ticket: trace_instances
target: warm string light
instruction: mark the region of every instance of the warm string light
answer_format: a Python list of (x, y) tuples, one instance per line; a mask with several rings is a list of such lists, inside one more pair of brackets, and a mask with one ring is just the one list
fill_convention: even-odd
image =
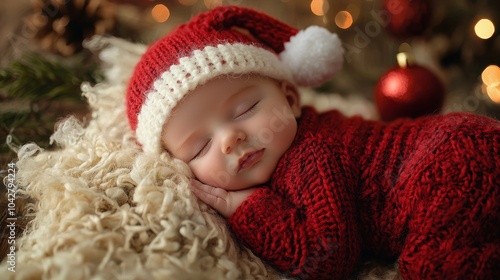
[(492, 21), (488, 19), (481, 19), (475, 24), (474, 29), (477, 36), (482, 39), (488, 39), (492, 37), (495, 31), (495, 27)]
[(320, 0), (312, 0), (310, 6), (312, 13), (316, 15), (317, 16), (323, 16), (327, 13), (329, 9), (329, 5), (328, 1)]
[(351, 14), (347, 11), (339, 11), (335, 17), (335, 22), (338, 27), (342, 29), (348, 29), (353, 23), (353, 18)]
[(152, 14), (153, 19), (159, 23), (161, 23), (165, 22), (169, 19), (170, 15), (170, 11), (169, 11), (168, 7), (163, 4), (156, 4), (151, 11), (151, 16)]
[(494, 103), (500, 104), (500, 86), (495, 86), (497, 87), (487, 87), (486, 90), (489, 97)]
[(500, 67), (499, 67), (495, 65), (491, 65), (487, 67), (486, 67), (484, 71), (482, 72), (481, 77), (484, 84), (485, 89), (486, 93), (491, 100), (496, 103), (500, 103)]
[(351, 3), (345, 8), (347, 9), (338, 12), (335, 17), (335, 23), (338, 27), (342, 29), (346, 29), (350, 28), (359, 16), (360, 12), (360, 8), (358, 4)]

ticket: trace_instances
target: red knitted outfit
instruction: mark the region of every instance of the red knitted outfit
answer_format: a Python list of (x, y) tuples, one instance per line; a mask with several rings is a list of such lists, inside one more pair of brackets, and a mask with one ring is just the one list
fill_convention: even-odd
[(279, 269), (299, 278), (318, 279), (343, 279), (349, 276), (359, 261), (362, 252), (382, 257), (399, 257), (399, 267), (404, 279), (493, 279), (500, 274), (500, 122), (484, 117), (461, 113), (428, 117), (415, 120), (400, 120), (390, 123), (367, 121), (357, 117), (347, 118), (336, 111), (319, 114), (311, 108), (304, 108), (300, 119), (298, 133), (291, 147), (282, 157), (268, 185), (257, 189), (227, 221), (238, 238), (248, 245), (256, 254)]

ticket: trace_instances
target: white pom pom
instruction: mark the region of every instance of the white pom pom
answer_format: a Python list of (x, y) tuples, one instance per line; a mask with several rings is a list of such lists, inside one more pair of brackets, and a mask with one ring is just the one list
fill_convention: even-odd
[(342, 68), (343, 60), (343, 49), (340, 40), (336, 34), (330, 33), (327, 29), (317, 26), (311, 26), (306, 29), (298, 32), (296, 35), (291, 37), (289, 42), (285, 43), (285, 50), (279, 54), (282, 62), (290, 68), (294, 76), (295, 82), (300, 86), (318, 86), (330, 79), (336, 72)]

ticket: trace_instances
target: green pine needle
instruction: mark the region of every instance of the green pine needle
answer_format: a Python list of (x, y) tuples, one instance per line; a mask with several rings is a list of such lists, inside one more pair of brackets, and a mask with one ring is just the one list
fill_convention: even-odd
[(101, 80), (101, 75), (96, 73), (96, 65), (84, 65), (84, 63), (76, 63), (76, 65), (67, 66), (57, 62), (47, 59), (36, 53), (32, 53), (17, 61), (13, 62), (9, 68), (0, 70), (0, 89), (7, 97), (27, 99), (32, 101), (36, 101), (42, 99), (49, 100), (51, 99), (80, 97), (80, 86), (82, 82), (87, 81), (91, 83), (95, 83)]
[(37, 53), (30, 53), (14, 62), (6, 69), (0, 69), (0, 161), (5, 161), (5, 157), (11, 157), (12, 153), (5, 143), (5, 136), (11, 134), (16, 144), (34, 142), (43, 147), (47, 147), (50, 135), (53, 131), (55, 122), (62, 117), (64, 113), (60, 108), (72, 109), (79, 108), (81, 113), (82, 106), (79, 104), (86, 104), (82, 99), (80, 86), (84, 81), (93, 84), (103, 81), (102, 75), (97, 69), (97, 64), (87, 57), (74, 57), (70, 60), (65, 59), (64, 63), (52, 59), (48, 59)]

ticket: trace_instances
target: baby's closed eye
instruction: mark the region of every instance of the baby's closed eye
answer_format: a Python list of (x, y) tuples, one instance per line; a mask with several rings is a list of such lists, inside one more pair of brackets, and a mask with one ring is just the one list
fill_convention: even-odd
[(238, 106), (238, 107), (235, 113), (235, 117), (233, 118), (238, 119), (244, 117), (253, 113), (260, 101), (255, 101), (257, 102), (249, 103), (248, 103), (242, 106)]
[(211, 145), (212, 141), (212, 139), (208, 139), (200, 143), (202, 144), (196, 146), (198, 147), (194, 149), (196, 152), (196, 153), (191, 160), (197, 159), (198, 158), (204, 155), (209, 149)]

